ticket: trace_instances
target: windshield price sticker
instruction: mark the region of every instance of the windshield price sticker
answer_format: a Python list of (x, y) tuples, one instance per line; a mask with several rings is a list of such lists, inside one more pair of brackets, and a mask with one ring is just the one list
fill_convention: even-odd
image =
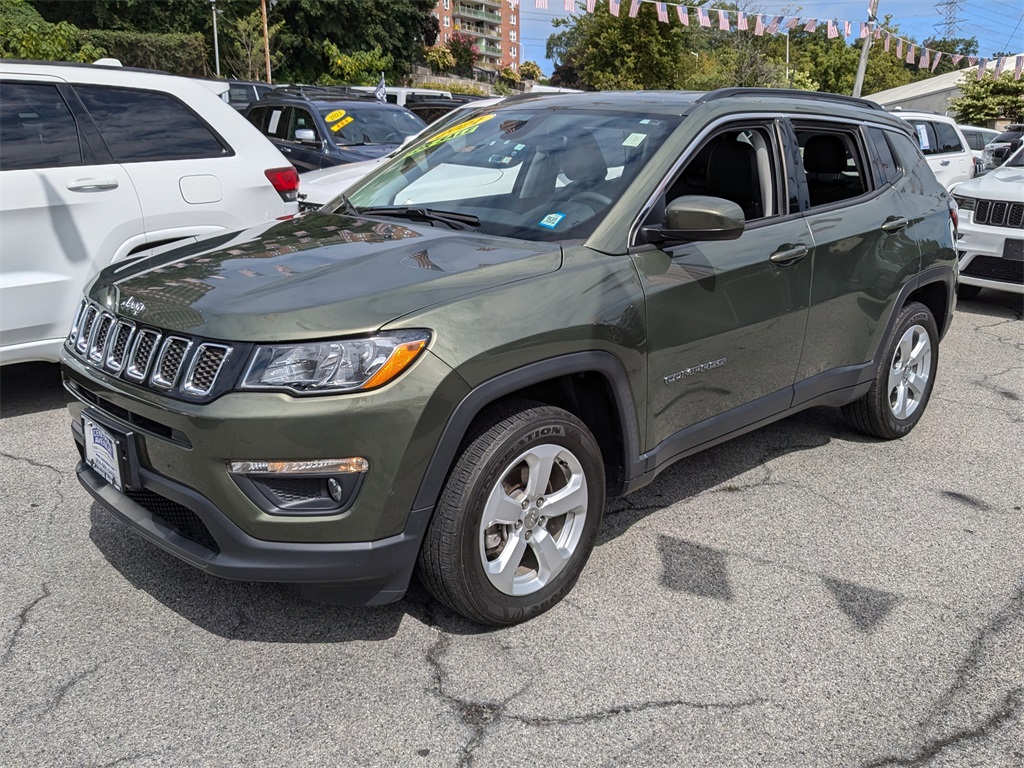
[(916, 125), (916, 127), (920, 149), (927, 150), (930, 148), (930, 143), (928, 138), (926, 126), (922, 124)]
[(481, 124), (495, 117), (494, 113), (473, 118), (443, 131), (422, 146), (419, 151), (424, 151), (455, 138), (473, 133)]
[(85, 442), (86, 463), (96, 471), (101, 477), (118, 490), (122, 490), (122, 479), (116, 438), (108, 431), (88, 418), (83, 416), (83, 426)]

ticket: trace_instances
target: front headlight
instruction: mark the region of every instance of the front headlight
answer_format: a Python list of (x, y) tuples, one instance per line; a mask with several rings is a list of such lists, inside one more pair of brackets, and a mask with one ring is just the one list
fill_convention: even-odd
[(951, 195), (956, 202), (960, 210), (973, 211), (976, 207), (976, 199), (955, 194)]
[(395, 378), (412, 363), (429, 342), (430, 332), (423, 330), (385, 332), (370, 338), (257, 346), (241, 385), (241, 389), (286, 389), (300, 394), (331, 393), (372, 389), (383, 385)]

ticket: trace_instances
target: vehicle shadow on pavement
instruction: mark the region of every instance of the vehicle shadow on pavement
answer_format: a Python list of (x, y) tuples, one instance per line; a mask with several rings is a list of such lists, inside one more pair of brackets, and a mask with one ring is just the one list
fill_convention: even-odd
[(1020, 295), (999, 291), (984, 289), (977, 297), (969, 300), (958, 299), (957, 307), (958, 311), (965, 311), (984, 316), (998, 318), (1007, 318), (1012, 317), (1018, 320), (1024, 319), (1024, 298)]
[(232, 640), (290, 643), (342, 643), (354, 641), (383, 640), (394, 637), (409, 606), (403, 601), (381, 607), (349, 607), (304, 599), (294, 589), (278, 584), (229, 581), (210, 576), (162, 551), (137, 535), (96, 503), (90, 509), (90, 538), (107, 561), (135, 588), (143, 591), (179, 615), (208, 632)]
[(32, 362), (8, 365), (0, 367), (0, 419), (32, 414), (64, 407), (71, 399), (61, 383), (60, 368), (57, 363)]
[(767, 482), (771, 474), (740, 484), (730, 482), (778, 457), (799, 451), (820, 448), (834, 439), (850, 442), (875, 442), (874, 438), (858, 433), (847, 426), (838, 408), (816, 407), (807, 410), (679, 461), (656, 478), (651, 484), (628, 496), (608, 500), (597, 546), (615, 540), (647, 514), (695, 497), (705, 492), (731, 492)]

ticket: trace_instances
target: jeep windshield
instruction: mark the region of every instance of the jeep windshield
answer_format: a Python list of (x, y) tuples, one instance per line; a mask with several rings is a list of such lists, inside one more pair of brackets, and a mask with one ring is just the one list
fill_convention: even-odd
[(347, 105), (343, 108), (339, 107), (322, 107), (320, 111), (328, 127), (328, 134), (336, 146), (343, 147), (382, 144), (401, 144), (406, 138), (422, 131), (426, 124), (418, 116), (403, 108), (368, 103), (364, 105)]
[[(397, 157), (346, 193), (357, 211), (368, 216), (388, 217), (387, 209), (416, 209), (441, 211), (479, 219), (479, 232), (543, 242), (588, 237), (648, 160), (680, 122), (682, 117), (595, 110), (509, 108), (479, 113), (438, 132), (429, 133), (398, 153)], [(322, 210), (345, 213), (345, 203), (337, 198)]]

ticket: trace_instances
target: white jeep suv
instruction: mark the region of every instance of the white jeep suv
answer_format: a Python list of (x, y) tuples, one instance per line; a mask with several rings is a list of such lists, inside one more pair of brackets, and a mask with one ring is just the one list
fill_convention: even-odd
[(961, 299), (973, 299), (983, 287), (1024, 295), (1024, 148), (1021, 148), (1001, 166), (978, 178), (958, 186), (952, 194), (960, 209), (957, 247), (959, 256), (960, 284), (958, 294)]
[(972, 179), (975, 175), (975, 167), (974, 158), (969, 144), (953, 118), (929, 112), (920, 111), (896, 110), (895, 114), (912, 125), (920, 148), (938, 181), (948, 189), (954, 185)]
[(277, 149), (234, 110), (203, 85), (183, 77), (116, 66), (55, 64), (2, 60), (0, 68), (0, 364), (37, 360), (56, 361), (86, 281), (108, 263), (166, 243), (233, 230), (297, 213), (298, 176)]

